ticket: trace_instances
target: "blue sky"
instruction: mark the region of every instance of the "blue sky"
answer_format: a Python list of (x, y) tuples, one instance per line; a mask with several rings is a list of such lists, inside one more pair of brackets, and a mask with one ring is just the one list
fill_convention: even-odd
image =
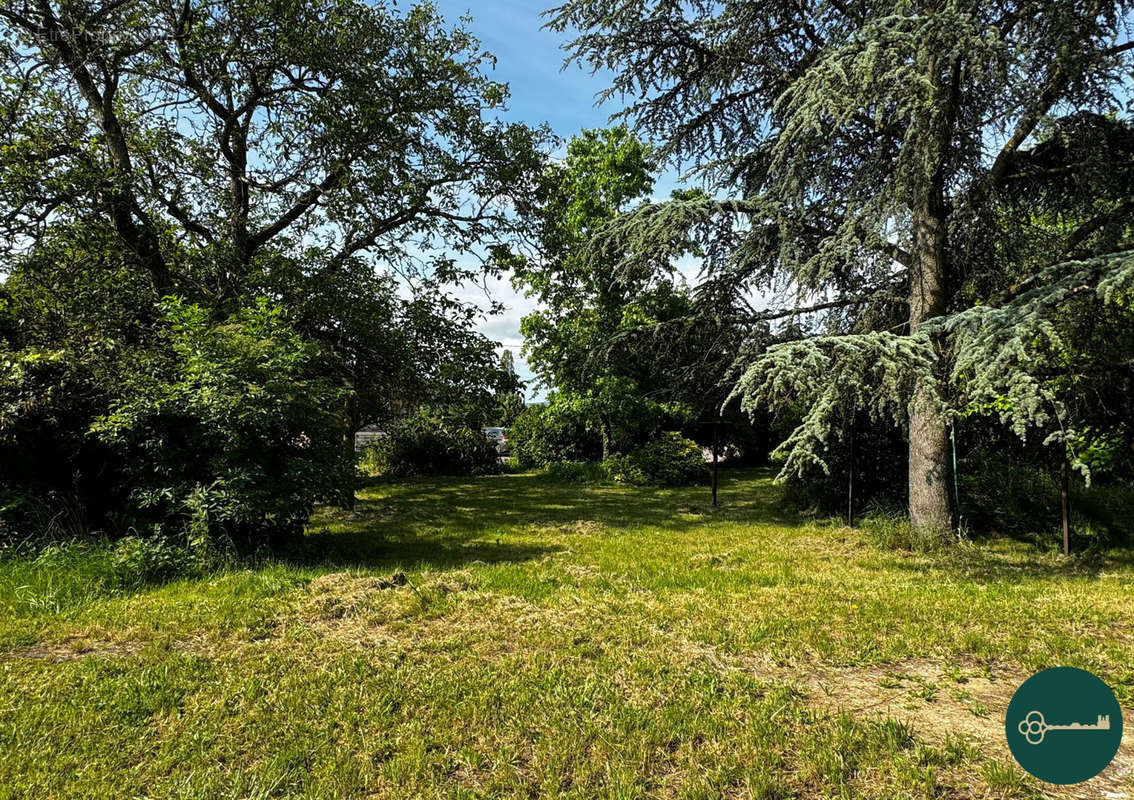
[(595, 95), (609, 84), (605, 76), (594, 76), (574, 65), (565, 70), (560, 70), (566, 53), (560, 48), (569, 38), (541, 28), (545, 21), (541, 16), (542, 11), (555, 4), (553, 0), (498, 0), (480, 2), (436, 0), (437, 6), (450, 24), (467, 11), (472, 17), (470, 28), (480, 39), (485, 48), (499, 59), (494, 77), (510, 84), (512, 97), (508, 117), (534, 124), (548, 122), (558, 135), (567, 136), (585, 127), (606, 126), (609, 115), (619, 109), (613, 103), (600, 108), (595, 106)]
[[(543, 29), (541, 12), (555, 3), (519, 0), (493, 0), (489, 2), (473, 2), (454, 0), (435, 0), (447, 23), (454, 24), (466, 11), (473, 17), (469, 29), (477, 35), (485, 49), (497, 56), (494, 78), (510, 85), (511, 97), (506, 118), (536, 125), (547, 122), (557, 135), (565, 139), (582, 129), (605, 126), (620, 106), (612, 102), (596, 108), (596, 94), (608, 86), (608, 76), (593, 75), (575, 65), (561, 70), (565, 54), (561, 47), (569, 38)], [(506, 279), (489, 281), (486, 288), (493, 298), (505, 304), (505, 313), (485, 320), (479, 328), (486, 334), (514, 351), (520, 376), (529, 381), (528, 401), (542, 399), (545, 391), (535, 388), (531, 373), (520, 353), (519, 321), (532, 307), (531, 301), (514, 291)], [(485, 299), (483, 290), (466, 286), (460, 293), (467, 299), (481, 301)]]

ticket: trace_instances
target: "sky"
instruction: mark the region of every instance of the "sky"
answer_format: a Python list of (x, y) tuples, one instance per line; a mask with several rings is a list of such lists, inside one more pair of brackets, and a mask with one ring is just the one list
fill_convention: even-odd
[[(476, 2), (468, 0), (435, 0), (447, 23), (454, 24), (466, 11), (473, 18), (469, 28), (481, 41), (484, 48), (496, 56), (497, 62), (492, 78), (510, 85), (511, 98), (505, 118), (534, 125), (548, 123), (556, 135), (565, 139), (585, 128), (603, 127), (609, 124), (609, 117), (621, 109), (613, 102), (596, 107), (596, 95), (609, 86), (609, 76), (594, 75), (574, 64), (562, 70), (565, 53), (561, 48), (569, 38), (544, 29), (541, 11), (555, 4), (550, 0), (496, 0)], [(480, 331), (514, 351), (519, 374), (529, 385), (526, 394), (529, 402), (543, 399), (547, 390), (536, 387), (532, 373), (521, 354), (520, 319), (534, 307), (531, 301), (514, 291), (506, 278), (487, 281), (486, 287), (491, 296), (505, 305), (505, 312), (482, 321)], [(462, 298), (487, 305), (484, 290), (468, 285), (459, 292)]]

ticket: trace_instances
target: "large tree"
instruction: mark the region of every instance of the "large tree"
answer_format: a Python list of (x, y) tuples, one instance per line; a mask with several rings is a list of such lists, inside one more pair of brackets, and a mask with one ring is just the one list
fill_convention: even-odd
[[(352, 470), (352, 427), (387, 420), (420, 404), (489, 395), (496, 363), (492, 343), (472, 330), (475, 310), (451, 296), (453, 283), (480, 271), (485, 242), (508, 242), (518, 231), (513, 210), (542, 169), (544, 131), (501, 121), (508, 89), (489, 76), (493, 61), (460, 21), (449, 25), (427, 1), (407, 7), (359, 0), (0, 0), (0, 275), (0, 477), (22, 482), (35, 495), (58, 489), (91, 501), (95, 518), (137, 488), (137, 477), (180, 463), (189, 474), (168, 495), (175, 510), (193, 486), (220, 486), (228, 467), (256, 466), (204, 457), (219, 440), (245, 442), (221, 452), (271, 454), (262, 460), (271, 468), (318, 462), (343, 488)], [(260, 398), (307, 404), (312, 413), (286, 414)], [(235, 408), (265, 417), (278, 413), (280, 424), (252, 425)], [(138, 388), (160, 378), (158, 395), (183, 398), (170, 404)], [(322, 443), (331, 431), (337, 437), (332, 464)], [(192, 308), (192, 336), (188, 330), (175, 308)], [(203, 341), (213, 348), (207, 359), (192, 352)], [(183, 425), (173, 412), (181, 405), (193, 419)], [(192, 439), (228, 425), (224, 437)]]
[[(0, 3), (0, 106), (0, 241), (9, 249), (26, 245), (62, 219), (104, 219), (136, 263), (147, 271), (157, 293), (193, 292), (224, 301), (239, 293), (257, 259), (274, 250), (292, 253), (317, 244), (324, 253), (319, 269), (332, 272), (353, 257), (370, 255), (389, 267), (410, 269), (442, 238), (449, 257), (491, 235), (506, 235), (508, 197), (527, 191), (542, 133), (488, 117), (507, 100), (507, 87), (484, 74), (491, 60), (462, 24), (449, 28), (428, 2), (400, 13), (383, 3), (329, 0), (5, 0)], [(435, 271), (453, 270), (451, 257), (432, 262)]]
[[(572, 0), (551, 12), (552, 27), (579, 31), (570, 51), (579, 62), (616, 72), (611, 92), (637, 98), (625, 113), (662, 142), (662, 154), (696, 169), (713, 194), (649, 206), (607, 227), (600, 240), (621, 242), (627, 268), (669, 260), (672, 244), (699, 237), (707, 253), (705, 297), (715, 300), (775, 291), (781, 305), (749, 315), (762, 320), (812, 314), (804, 323), (819, 336), (771, 349), (748, 363), (738, 388), (748, 405), (805, 400), (810, 409), (789, 442), (788, 470), (822, 461), (824, 446), (849, 406), (861, 406), (909, 425), (909, 515), (916, 526), (948, 527), (954, 519), (949, 441), (951, 416), (964, 402), (966, 376), (982, 388), (1017, 392), (1016, 423), (1038, 422), (1046, 397), (1017, 358), (1010, 383), (974, 361), (1009, 348), (1023, 354), (1038, 331), (1042, 315), (1061, 302), (1074, 282), (1085, 279), (1104, 301), (1130, 273), (1128, 259), (1104, 256), (1129, 244), (1109, 235), (1128, 213), (1130, 199), (1109, 203), (1045, 254), (1044, 269), (989, 297), (969, 290), (996, 261), (986, 240), (1005, 189), (1019, 178), (1036, 133), (1051, 115), (1070, 110), (1122, 111), (1130, 98), (1128, 76), (1133, 43), (1125, 35), (1129, 2), (1010, 0), (995, 4), (964, 0), (770, 0), (766, 3)], [(999, 316), (971, 311), (981, 301), (1004, 305)], [(1053, 268), (1085, 251), (1101, 260)], [(903, 309), (895, 328), (878, 324), (896, 316), (892, 308)], [(613, 252), (600, 241), (591, 255)]]
[[(547, 164), (531, 206), (536, 251), (531, 257), (513, 259), (514, 281), (538, 302), (538, 308), (524, 318), (521, 325), (527, 359), (542, 382), (556, 390), (553, 406), (571, 406), (592, 420), (601, 440), (603, 455), (632, 444), (659, 424), (680, 425), (692, 414), (714, 418), (723, 396), (720, 384), (739, 339), (733, 328), (690, 324), (694, 302), (683, 277), (674, 270), (615, 270), (621, 256), (608, 252), (600, 258), (587, 258), (586, 243), (620, 214), (646, 201), (653, 186), (651, 149), (622, 125), (604, 130), (584, 130), (568, 142), (564, 160)], [(680, 331), (664, 327), (673, 322)]]

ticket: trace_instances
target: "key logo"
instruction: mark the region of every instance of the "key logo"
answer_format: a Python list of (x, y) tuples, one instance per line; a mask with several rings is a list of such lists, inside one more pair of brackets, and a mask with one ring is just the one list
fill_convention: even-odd
[(1028, 679), (1017, 689), (1006, 711), (1005, 730), (1010, 750), (1021, 767), (1036, 778), (1053, 784), (1071, 784), (1083, 782), (1097, 775), (1113, 760), (1122, 738), (1122, 721), (1121, 708), (1109, 687), (1092, 673), (1077, 668), (1057, 667), (1041, 671)]

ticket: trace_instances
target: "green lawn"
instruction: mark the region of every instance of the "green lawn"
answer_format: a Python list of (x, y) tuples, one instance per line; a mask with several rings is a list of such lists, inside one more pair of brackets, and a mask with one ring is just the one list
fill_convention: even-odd
[[(366, 488), (354, 513), (328, 511), (314, 521), (305, 556), (137, 590), (116, 590), (97, 581), (99, 552), (37, 564), (15, 558), (0, 562), (0, 797), (687, 797), (1032, 797), (1047, 791), (1024, 777), (1003, 746), (1003, 709), (1019, 681), (1042, 666), (1067, 665), (1090, 668), (1115, 688), (1125, 709), (1134, 705), (1134, 559), (1128, 551), (1085, 565), (1003, 539), (929, 555), (878, 550), (860, 531), (805, 523), (780, 508), (769, 472), (725, 471), (721, 511), (711, 511), (705, 489), (658, 490), (564, 485), (533, 475), (414, 481)], [(1134, 754), (1128, 744), (1105, 774), (1077, 790), (1082, 797), (1134, 791)]]

